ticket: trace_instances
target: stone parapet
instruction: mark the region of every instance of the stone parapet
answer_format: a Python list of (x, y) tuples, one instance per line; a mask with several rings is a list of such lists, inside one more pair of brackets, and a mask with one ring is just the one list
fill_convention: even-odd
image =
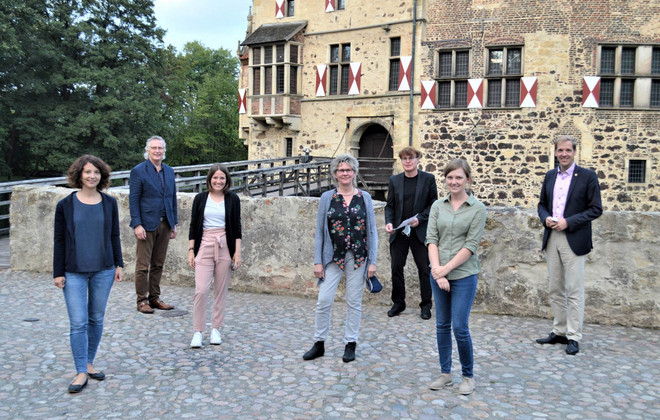
[[(660, 212), (607, 212), (594, 223), (594, 251), (588, 255), (585, 284), (586, 292), (585, 321), (589, 323), (614, 324), (656, 328), (660, 325), (658, 314), (660, 270), (657, 263), (660, 252)], [(274, 198), (241, 198), (243, 236), (242, 247), (243, 266), (233, 274), (231, 290), (316, 297), (316, 281), (313, 277), (313, 245), (318, 198), (278, 197)], [(484, 313), (552, 317), (548, 299), (546, 263), (540, 250), (542, 227), (534, 210), (514, 208), (489, 208), (486, 228), (479, 251), (482, 266), (474, 309)], [(11, 266), (13, 270), (47, 272), (52, 271), (53, 223), (56, 203), (73, 190), (56, 187), (14, 187), (11, 201)], [(190, 215), (194, 194), (179, 193), (179, 236), (171, 242), (164, 270), (163, 285), (194, 285), (193, 271), (186, 264)], [(365, 300), (388, 305), (391, 291), (389, 249), (384, 226), (384, 204), (377, 202), (375, 208), (379, 231), (378, 275), (385, 288), (380, 294), (372, 295), (365, 292)], [(132, 281), (135, 267), (135, 238), (129, 224), (128, 191), (110, 191), (118, 201), (126, 281)], [(419, 290), (414, 262), (410, 256), (406, 268), (408, 307), (414, 311), (419, 302)], [(343, 297), (342, 287), (336, 294)]]

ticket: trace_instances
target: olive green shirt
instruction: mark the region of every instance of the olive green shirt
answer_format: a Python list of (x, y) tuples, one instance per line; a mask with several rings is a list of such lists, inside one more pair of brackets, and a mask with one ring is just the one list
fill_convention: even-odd
[(441, 265), (445, 265), (464, 247), (473, 253), (465, 263), (453, 270), (447, 276), (447, 280), (455, 280), (479, 273), (480, 268), (477, 250), (484, 230), (486, 219), (486, 207), (471, 194), (468, 199), (455, 212), (449, 199), (449, 195), (433, 203), (430, 211), (426, 241), (425, 245), (434, 244), (438, 247), (439, 258)]

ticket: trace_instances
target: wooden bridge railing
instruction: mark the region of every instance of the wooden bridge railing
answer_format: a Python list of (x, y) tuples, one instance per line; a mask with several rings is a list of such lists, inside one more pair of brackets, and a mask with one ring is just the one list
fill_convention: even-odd
[[(224, 163), (230, 171), (234, 185), (232, 190), (251, 196), (284, 195), (290, 194), (297, 195), (309, 195), (316, 189), (322, 189), (330, 185), (329, 168), (330, 158), (302, 156), (269, 159), (237, 161)], [(67, 177), (63, 176), (0, 183), (0, 235), (5, 235), (9, 233), (9, 213), (11, 192), (13, 187), (23, 185), (46, 185), (63, 186), (68, 185)], [(187, 192), (200, 192), (204, 189), (206, 181), (206, 173), (212, 164), (202, 164), (173, 167), (175, 174), (177, 186), (177, 190)], [(112, 172), (110, 177), (112, 184), (111, 189), (117, 189), (128, 188), (130, 170)], [(302, 163), (311, 159), (310, 163)]]

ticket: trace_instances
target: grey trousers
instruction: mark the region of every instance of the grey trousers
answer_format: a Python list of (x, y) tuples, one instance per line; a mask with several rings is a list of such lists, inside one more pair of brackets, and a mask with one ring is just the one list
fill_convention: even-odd
[[(361, 319), (362, 295), (364, 287), (365, 277), (368, 264), (366, 262), (355, 271), (353, 254), (349, 252), (346, 256), (345, 268), (346, 280), (346, 316), (344, 338), (344, 343), (357, 342)], [(331, 311), (337, 287), (344, 273), (336, 263), (332, 262), (325, 267), (325, 279), (320, 284), (319, 294), (316, 308), (314, 341), (325, 341), (328, 335), (331, 319)]]

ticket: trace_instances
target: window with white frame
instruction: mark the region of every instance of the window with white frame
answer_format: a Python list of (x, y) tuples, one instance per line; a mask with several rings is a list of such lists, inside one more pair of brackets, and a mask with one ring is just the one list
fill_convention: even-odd
[(599, 45), (598, 55), (599, 59), (598, 65), (600, 80), (599, 108), (655, 108), (660, 107), (660, 47), (656, 46), (632, 45), (607, 45)]
[(388, 91), (397, 91), (399, 83), (399, 78), (401, 47), (401, 37), (394, 37), (390, 39), (390, 53), (389, 72), (389, 76)]
[(520, 46), (508, 46), (506, 47), (491, 47), (487, 49), (486, 87), (487, 91), (486, 106), (491, 108), (510, 107), (520, 107), (520, 82), (522, 75), (522, 60), (523, 48)]
[(349, 86), (350, 65), (351, 53), (351, 46), (349, 42), (345, 44), (336, 44), (330, 45), (330, 64), (328, 65), (329, 69), (329, 82), (328, 93), (329, 95), (348, 94)]
[(435, 76), (437, 87), (436, 91), (437, 95), (436, 108), (463, 108), (467, 107), (467, 100), (470, 54), (470, 50), (466, 49), (456, 49), (454, 50), (441, 50), (436, 53), (436, 61)]
[(251, 51), (252, 85), (252, 95), (289, 94), (298, 94), (298, 89), (299, 59), (300, 45), (292, 43), (278, 43), (278, 44), (253, 47)]

